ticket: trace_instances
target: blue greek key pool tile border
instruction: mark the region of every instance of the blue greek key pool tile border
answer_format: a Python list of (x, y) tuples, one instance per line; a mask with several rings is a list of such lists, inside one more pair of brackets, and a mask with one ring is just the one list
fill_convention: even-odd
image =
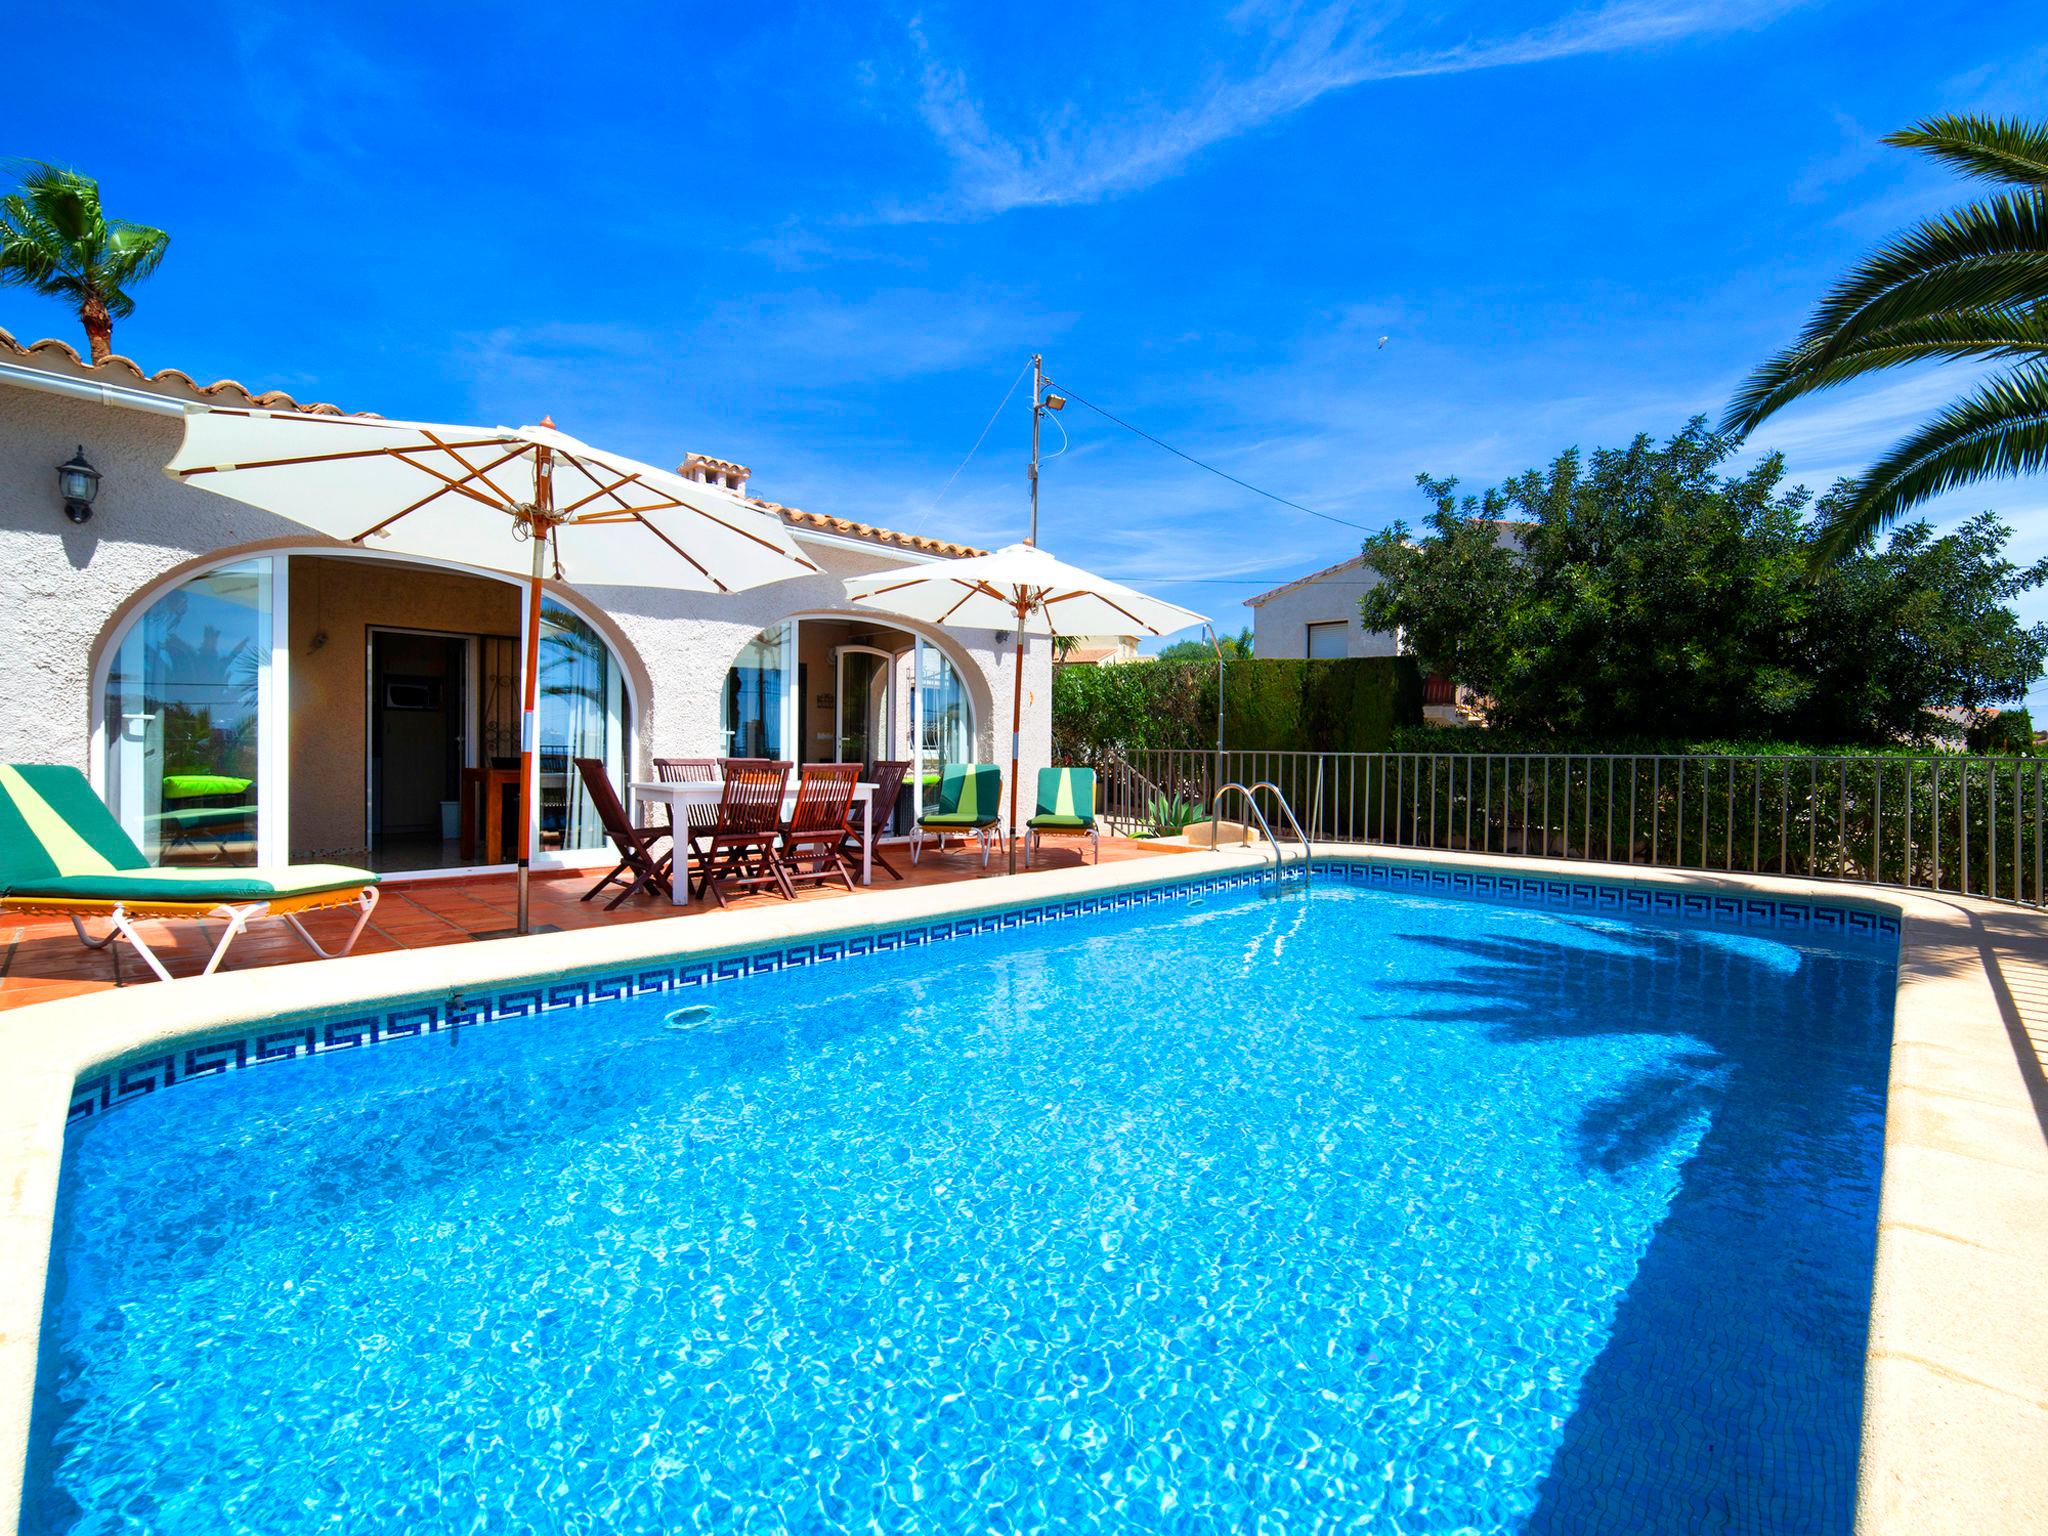
[(1391, 862), (1347, 860), (1315, 863), (1315, 871), (1357, 884), (1434, 896), (1476, 899), (1612, 916), (1801, 932), (1826, 937), (1898, 938), (1900, 925), (1897, 914), (1815, 901), (1697, 891), (1671, 886), (1615, 883), (1563, 876)]
[[(597, 1003), (685, 989), (1085, 916), (1177, 901), (1258, 884), (1272, 877), (1268, 871), (1234, 871), (1088, 896), (1026, 904), (894, 928), (800, 939), (778, 948), (640, 964), (630, 969), (523, 981), (493, 992), (390, 1002), (261, 1026), (152, 1050), (100, 1069), (75, 1083), (67, 1121), (74, 1125), (175, 1085), (267, 1065), (510, 1019), (531, 1018)], [(1367, 857), (1313, 861), (1313, 875), (1376, 888), (1610, 916), (1802, 932), (1822, 937), (1898, 937), (1899, 921), (1893, 914), (1815, 902), (1595, 881), (1550, 874), (1528, 874), (1393, 862)]]

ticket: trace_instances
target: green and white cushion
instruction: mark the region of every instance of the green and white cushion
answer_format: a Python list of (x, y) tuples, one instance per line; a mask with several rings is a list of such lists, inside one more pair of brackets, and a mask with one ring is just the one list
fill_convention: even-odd
[(0, 765), (0, 897), (136, 903), (243, 903), (312, 895), (376, 884), (379, 877), (365, 870), (336, 865), (297, 865), (284, 868), (166, 868), (152, 866), (77, 769), (45, 765)]
[(1036, 811), (1027, 824), (1030, 829), (1084, 831), (1094, 828), (1095, 774), (1091, 767), (1048, 767), (1038, 771)]
[(918, 824), (928, 830), (980, 829), (996, 825), (1000, 818), (1001, 769), (993, 764), (946, 764), (942, 771), (937, 808), (926, 812)]

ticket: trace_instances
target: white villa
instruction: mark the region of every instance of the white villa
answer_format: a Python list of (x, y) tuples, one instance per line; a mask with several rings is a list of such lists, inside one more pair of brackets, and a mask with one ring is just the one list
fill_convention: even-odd
[[(150, 375), (118, 355), (94, 367), (61, 341), (22, 345), (0, 330), (0, 647), (10, 708), (0, 712), (0, 760), (80, 766), (152, 858), (240, 862), (339, 861), (382, 871), (488, 868), (508, 860), (515, 827), (490, 847), (488, 805), (516, 806), (518, 683), (525, 633), (519, 581), (491, 570), (379, 556), (164, 475), (189, 410), (218, 406), (339, 414), (336, 408), (166, 370)], [(982, 553), (968, 546), (785, 507), (750, 495), (746, 466), (689, 453), (680, 472), (779, 514), (822, 573), (721, 597), (642, 588), (550, 586), (538, 638), (542, 684), (535, 867), (610, 862), (593, 809), (569, 771), (570, 757), (602, 757), (620, 783), (653, 776), (654, 757), (759, 756), (806, 762), (912, 760), (906, 815), (945, 760), (1007, 761), (1013, 637), (998, 631), (936, 631), (850, 609), (842, 582), (855, 574)], [(1034, 637), (1025, 650), (1022, 770), (1026, 787), (1049, 758), (1051, 645)], [(101, 476), (90, 508), (67, 507), (56, 471), (79, 453)]]

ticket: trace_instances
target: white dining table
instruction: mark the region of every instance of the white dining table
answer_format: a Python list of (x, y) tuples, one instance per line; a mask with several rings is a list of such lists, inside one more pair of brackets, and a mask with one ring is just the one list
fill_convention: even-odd
[[(663, 804), (671, 809), (680, 835), (676, 839), (675, 859), (681, 878), (671, 877), (672, 902), (679, 906), (687, 904), (691, 882), (687, 813), (692, 810), (716, 809), (723, 795), (723, 779), (680, 781), (634, 781), (629, 785), (636, 802), (635, 823), (646, 825), (645, 807)], [(852, 798), (861, 806), (861, 884), (871, 884), (874, 837), (873, 796), (878, 786), (871, 782), (858, 782)], [(794, 807), (800, 780), (792, 775), (783, 795), (783, 815), (788, 816)]]

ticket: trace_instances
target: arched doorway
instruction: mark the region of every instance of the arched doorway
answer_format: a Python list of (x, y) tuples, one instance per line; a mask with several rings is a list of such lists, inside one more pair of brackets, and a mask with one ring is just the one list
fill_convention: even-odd
[[(526, 617), (518, 583), (489, 572), (317, 547), (255, 552), (190, 569), (141, 594), (106, 638), (95, 680), (95, 771), (108, 802), (150, 858), (166, 864), (353, 863), (388, 872), (495, 867), (517, 843), (518, 683)], [(535, 864), (578, 865), (601, 852), (604, 838), (571, 759), (596, 756), (622, 785), (631, 760), (632, 684), (626, 665), (593, 617), (549, 593), (541, 616)]]
[(944, 763), (972, 760), (976, 750), (978, 718), (965, 670), (941, 643), (915, 630), (864, 617), (825, 613), (791, 618), (762, 631), (740, 649), (726, 675), (722, 698), (721, 747), (723, 754), (807, 762), (906, 760), (914, 765), (906, 779), (904, 810), (915, 816)]

